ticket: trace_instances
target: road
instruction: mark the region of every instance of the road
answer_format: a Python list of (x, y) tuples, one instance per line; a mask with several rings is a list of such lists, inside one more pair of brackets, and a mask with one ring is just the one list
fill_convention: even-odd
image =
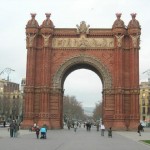
[(147, 145), (139, 141), (145, 139), (149, 139), (150, 141), (150, 129), (145, 129), (145, 132), (142, 132), (142, 136), (139, 136), (137, 132), (121, 131), (113, 131), (113, 136), (112, 138), (108, 138), (107, 133), (107, 131), (105, 131), (105, 135), (103, 138), (100, 133), (96, 131), (96, 128), (92, 128), (90, 132), (88, 132), (83, 128), (79, 128), (75, 133), (73, 129), (69, 130), (65, 129), (61, 130), (48, 130), (47, 134), (47, 138), (46, 140), (40, 139), (36, 139), (35, 133), (34, 132), (30, 132), (27, 130), (20, 130), (20, 135), (16, 138), (10, 138), (9, 135), (7, 128), (0, 128), (0, 144), (1, 148), (0, 149), (7, 150), (100, 150), (98, 149), (105, 150), (136, 150), (150, 150), (150, 145)]

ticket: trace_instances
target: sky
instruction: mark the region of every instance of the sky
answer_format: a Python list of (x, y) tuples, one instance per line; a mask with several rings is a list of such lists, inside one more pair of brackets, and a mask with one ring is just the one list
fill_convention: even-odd
[[(86, 21), (86, 23), (90, 25), (91, 28), (111, 28), (116, 18), (115, 14), (119, 12), (123, 14), (121, 18), (127, 26), (131, 18), (130, 13), (137, 13), (136, 19), (140, 22), (141, 28), (141, 42), (140, 46), (141, 48), (139, 53), (140, 57), (140, 81), (148, 81), (148, 74), (143, 72), (147, 71), (150, 67), (150, 50), (149, 48), (150, 40), (149, 36), (150, 32), (150, 19), (149, 14), (150, 4), (150, 0), (1, 0), (0, 9), (0, 17), (1, 15), (0, 24), (0, 73), (6, 68), (10, 68), (14, 70), (9, 75), (10, 81), (20, 83), (22, 78), (26, 77), (26, 53), (27, 55), (26, 44), (25, 27), (29, 19), (30, 21), (30, 13), (37, 13), (36, 19), (40, 26), (45, 18), (45, 13), (51, 13), (51, 18), (56, 28), (75, 28), (76, 24), (80, 24), (81, 21)], [(95, 106), (95, 103), (101, 101), (101, 96), (102, 88), (101, 81), (95, 73), (89, 70), (81, 69), (73, 72), (66, 78), (64, 86), (66, 96), (67, 95), (75, 96), (85, 107), (91, 106)], [(6, 79), (7, 73), (0, 75), (0, 77)]]

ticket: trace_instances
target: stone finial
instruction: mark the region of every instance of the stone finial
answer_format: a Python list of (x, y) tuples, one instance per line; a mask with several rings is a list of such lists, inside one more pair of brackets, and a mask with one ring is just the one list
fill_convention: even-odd
[(115, 21), (112, 27), (113, 28), (125, 28), (124, 22), (120, 19), (122, 14), (120, 13), (116, 13), (116, 15), (117, 19)]
[(45, 13), (47, 19), (49, 19), (51, 15), (51, 13)]
[(45, 13), (46, 17), (46, 18), (43, 22), (41, 26), (42, 27), (47, 27), (54, 28), (53, 22), (50, 20), (51, 13)]
[(31, 18), (35, 18), (36, 14), (37, 13), (30, 13), (31, 17)]
[(116, 16), (118, 20), (120, 20), (122, 13), (116, 13)]
[(135, 19), (137, 14), (136, 13), (132, 13), (130, 14), (132, 17), (132, 19)]
[(38, 28), (39, 27), (38, 23), (35, 19), (36, 13), (31, 13), (31, 18), (28, 22), (26, 26), (27, 27), (33, 27)]
[(128, 28), (141, 28), (139, 23), (137, 19), (136, 21), (136, 15), (138, 14), (134, 13), (129, 14), (131, 15), (132, 19), (129, 23), (128, 26)]

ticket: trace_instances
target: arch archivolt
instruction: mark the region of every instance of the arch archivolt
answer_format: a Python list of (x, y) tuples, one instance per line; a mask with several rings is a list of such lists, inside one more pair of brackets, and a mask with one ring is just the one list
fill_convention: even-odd
[(63, 63), (60, 66), (57, 71), (54, 75), (53, 80), (53, 86), (54, 88), (58, 88), (61, 89), (63, 84), (63, 80), (62, 80), (64, 77), (66, 72), (71, 68), (76, 65), (76, 66), (79, 65), (78, 70), (80, 67), (81, 69), (80, 64), (86, 64), (92, 67), (93, 69), (94, 67), (94, 72), (98, 74), (98, 75), (101, 79), (103, 84), (103, 89), (111, 89), (112, 87), (112, 78), (111, 74), (106, 66), (99, 60), (98, 60), (94, 57), (93, 57), (86, 55), (78, 55), (80, 56), (76, 56), (68, 59)]

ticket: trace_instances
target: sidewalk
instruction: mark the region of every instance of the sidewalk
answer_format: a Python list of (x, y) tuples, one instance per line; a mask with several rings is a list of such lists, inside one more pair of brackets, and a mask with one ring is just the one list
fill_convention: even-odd
[(114, 132), (120, 135), (130, 139), (134, 141), (146, 140), (150, 140), (150, 128), (144, 128), (144, 132), (141, 132), (141, 136), (139, 136), (139, 134), (135, 131), (122, 131), (120, 132), (118, 131)]
[(30, 132), (27, 130), (21, 130), (20, 132), (20, 136), (17, 138), (10, 138), (9, 136), (9, 132), (5, 129), (0, 128), (0, 144), (2, 149), (7, 150), (25, 150), (29, 149), (34, 150), (48, 150), (46, 149), (55, 150), (100, 150), (98, 149), (105, 150), (111, 150), (109, 149), (118, 150), (149, 150), (150, 146), (137, 141), (145, 139), (150, 139), (150, 130), (145, 129), (145, 132), (142, 132), (142, 136), (139, 136), (137, 132), (131, 132), (125, 131), (121, 132), (117, 131), (113, 131), (113, 138), (108, 138), (107, 134), (107, 130), (104, 137), (102, 137), (100, 133), (96, 131), (96, 128), (92, 128), (91, 132), (87, 132), (85, 128), (78, 128), (76, 133), (73, 129), (69, 130), (68, 129), (58, 130), (48, 130), (47, 134), (47, 138), (46, 140), (40, 139), (36, 139), (35, 132)]
[[(0, 138), (9, 138), (10, 136), (10, 132), (8, 131), (8, 127), (3, 128), (5, 127), (0, 127)], [(20, 130), (19, 133), (20, 131), (20, 136), (22, 136), (27, 134), (31, 134), (33, 133), (28, 131), (30, 130)]]

